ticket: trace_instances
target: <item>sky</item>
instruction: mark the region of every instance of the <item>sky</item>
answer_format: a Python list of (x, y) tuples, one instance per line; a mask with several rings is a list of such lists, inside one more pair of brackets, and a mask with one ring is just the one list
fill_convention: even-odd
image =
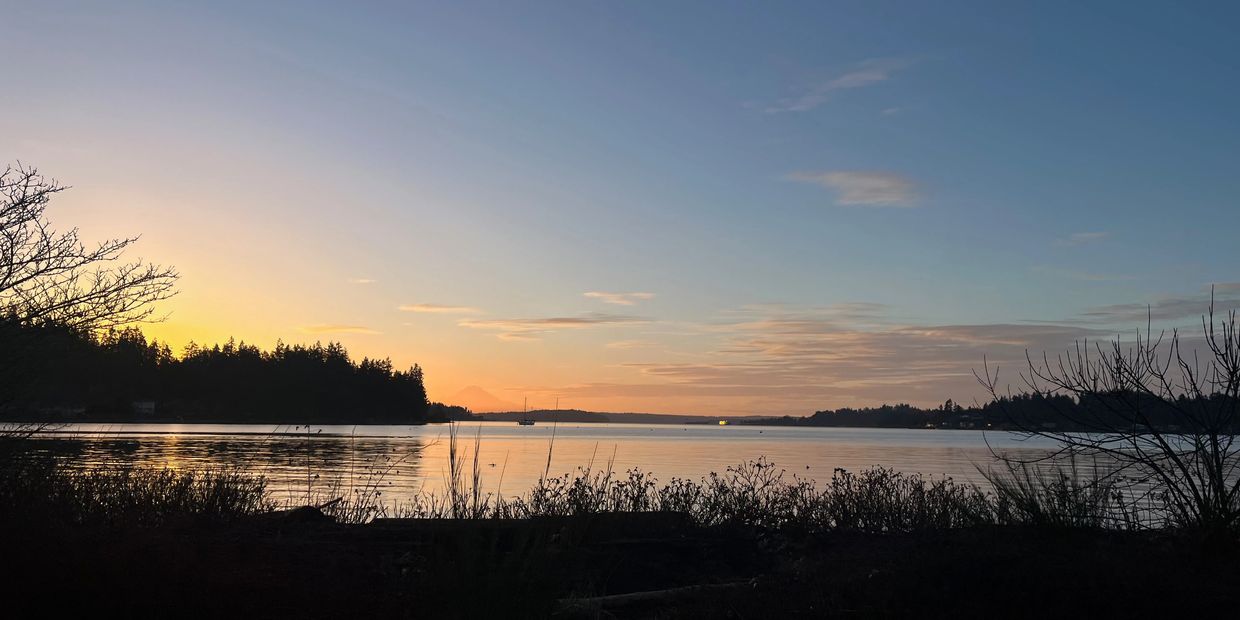
[(354, 356), (390, 357), (397, 366), (423, 365), (432, 399), (449, 401), (473, 385), (500, 403), (610, 411), (802, 415), (829, 408), (903, 402), (925, 405), (985, 398), (971, 373), (986, 359), (1013, 383), (1026, 351), (1061, 350), (1079, 340), (1130, 337), (1138, 327), (1199, 327), (1213, 284), (1220, 308), (1239, 306), (1240, 144), (1240, 9), (1226, 3), (1072, 2), (616, 2), (442, 3), (58, 2), (0, 2), (0, 52), (7, 66), (0, 94), (0, 153), (73, 187), (48, 208), (52, 223), (97, 240), (141, 234), (130, 255), (178, 268), (180, 294), (160, 307), (166, 319), (143, 329), (178, 350), (187, 343), (341, 341)]

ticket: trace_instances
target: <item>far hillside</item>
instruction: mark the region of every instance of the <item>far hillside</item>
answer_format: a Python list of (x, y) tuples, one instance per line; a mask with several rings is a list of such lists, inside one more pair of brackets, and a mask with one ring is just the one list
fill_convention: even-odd
[(720, 417), (695, 415), (618, 412), (594, 412), (574, 409), (548, 410), (543, 409), (526, 412), (515, 411), (475, 414), (474, 419), (486, 421), (500, 421), (515, 422), (524, 418), (533, 420), (537, 423), (565, 422), (578, 423), (631, 423), (654, 424), (718, 424), (721, 419), (733, 424), (760, 420), (761, 416), (724, 416)]

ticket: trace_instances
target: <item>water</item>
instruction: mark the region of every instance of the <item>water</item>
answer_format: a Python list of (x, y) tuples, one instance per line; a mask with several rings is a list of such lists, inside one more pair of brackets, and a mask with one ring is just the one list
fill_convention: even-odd
[[(470, 466), (476, 437), (484, 491), (511, 496), (525, 492), (547, 471), (553, 476), (592, 466), (596, 470), (610, 466), (619, 474), (635, 466), (665, 482), (674, 477), (696, 479), (744, 461), (764, 456), (791, 474), (818, 481), (829, 480), (835, 467), (854, 471), (880, 465), (899, 471), (985, 484), (976, 467), (994, 464), (993, 450), (1031, 456), (1054, 446), (1045, 439), (1026, 439), (1011, 433), (956, 430), (801, 428), (732, 425), (546, 424), (522, 427), (513, 423), (487, 422), (458, 424), (458, 450), (466, 454)], [(73, 441), (54, 445), (66, 461), (82, 468), (121, 461), (186, 470), (238, 465), (268, 476), (278, 497), (324, 496), (335, 490), (378, 484), (394, 502), (417, 492), (442, 490), (447, 478), (449, 441), (448, 426), (317, 426), (130, 424), (78, 424), (59, 429), (56, 435)]]

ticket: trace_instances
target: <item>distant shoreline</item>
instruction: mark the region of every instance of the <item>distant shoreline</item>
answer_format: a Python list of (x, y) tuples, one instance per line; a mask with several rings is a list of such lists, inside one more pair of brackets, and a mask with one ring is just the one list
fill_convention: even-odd
[[(1019, 429), (1002, 427), (976, 428), (875, 425), (832, 425), (780, 422), (781, 418), (752, 417), (736, 418), (663, 414), (596, 414), (616, 417), (604, 419), (589, 419), (544, 417), (537, 412), (530, 412), (527, 416), (538, 424), (649, 424), (671, 426), (719, 426), (719, 420), (728, 421), (723, 426), (780, 428), (826, 428), (888, 430), (923, 430), (1012, 432)], [(467, 423), (472, 422), (515, 423), (524, 415), (520, 412), (475, 414), (469, 418), (412, 422), (366, 421), (311, 421), (295, 422), (237, 419), (197, 420), (181, 420), (165, 418), (113, 418), (101, 419), (79, 418), (0, 420), (0, 425), (68, 425), (83, 424), (172, 425), (195, 426), (220, 425), (258, 425), (275, 427), (336, 426), (406, 426), (415, 427), (441, 425), (456, 422)], [(241, 435), (305, 435), (300, 431), (229, 433)], [(161, 434), (160, 431), (129, 431), (129, 434)], [(82, 434), (106, 434), (108, 431), (73, 431)], [(207, 431), (188, 431), (184, 434), (215, 434)]]

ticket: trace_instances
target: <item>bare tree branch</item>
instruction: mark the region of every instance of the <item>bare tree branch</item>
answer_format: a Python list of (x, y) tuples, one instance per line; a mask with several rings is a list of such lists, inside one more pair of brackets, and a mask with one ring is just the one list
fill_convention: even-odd
[(124, 253), (138, 237), (106, 240), (91, 246), (82, 241), (76, 228), (57, 233), (44, 214), (52, 197), (68, 188), (40, 175), (36, 169), (17, 163), (0, 171), (0, 405), (13, 394), (22, 365), (23, 353), (39, 343), (30, 342), (23, 327), (56, 325), (83, 332), (95, 332), (134, 323), (155, 320), (153, 304), (173, 296), (178, 275), (173, 268), (143, 262), (122, 260)]
[[(1053, 409), (1068, 430), (1032, 424), (1009, 414), (1020, 433), (1052, 439), (1060, 446), (1042, 459), (1052, 461), (1064, 458), (1091, 457), (1106, 459), (1143, 494), (1161, 497), (1164, 516), (1174, 524), (1199, 528), (1213, 534), (1224, 534), (1240, 526), (1240, 449), (1234, 441), (1240, 428), (1240, 349), (1235, 310), (1216, 318), (1213, 291), (1210, 306), (1202, 321), (1202, 342), (1186, 351), (1178, 331), (1153, 333), (1152, 314), (1144, 331), (1138, 331), (1134, 341), (1127, 346), (1118, 338), (1106, 346), (1084, 342), (1053, 358), (1044, 352), (1040, 359), (1026, 354), (1026, 370), (1020, 374), (1023, 395), (1070, 396), (1077, 406)], [(1011, 389), (1000, 385), (998, 370), (984, 360), (982, 370), (973, 374), (1002, 410), (1010, 400)], [(996, 454), (1011, 463), (1015, 458)]]
[(123, 253), (138, 238), (110, 239), (89, 247), (80, 240), (77, 229), (57, 233), (45, 217), (45, 210), (52, 197), (67, 188), (40, 175), (36, 169), (19, 164), (5, 168), (0, 175), (0, 318), (20, 324), (55, 323), (82, 330), (98, 330), (152, 319), (154, 303), (175, 295), (174, 285), (178, 275), (173, 268), (140, 262), (121, 262)]

